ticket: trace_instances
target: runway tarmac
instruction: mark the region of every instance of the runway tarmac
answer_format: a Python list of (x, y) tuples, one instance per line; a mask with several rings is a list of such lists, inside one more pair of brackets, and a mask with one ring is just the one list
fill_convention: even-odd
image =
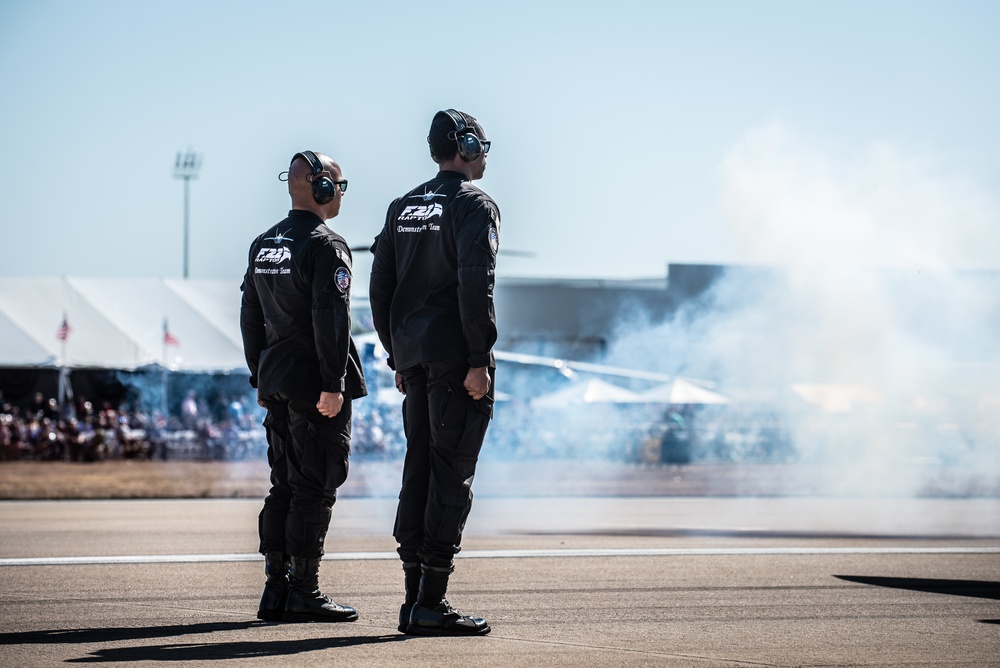
[(402, 577), (390, 534), (394, 500), (351, 498), (338, 501), (320, 579), (324, 592), (359, 609), (360, 620), (349, 624), (266, 624), (254, 619), (263, 579), (263, 560), (255, 553), (258, 500), (0, 502), (0, 666), (92, 664), (141, 666), (208, 660), (214, 666), (800, 666), (1000, 666), (1000, 499), (808, 498), (477, 498), (448, 597), (459, 609), (487, 617), (495, 630), (485, 638), (409, 638), (395, 632)]

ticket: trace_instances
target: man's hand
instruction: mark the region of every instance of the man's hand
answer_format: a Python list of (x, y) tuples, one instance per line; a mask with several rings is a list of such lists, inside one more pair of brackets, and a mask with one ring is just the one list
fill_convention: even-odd
[(320, 414), (328, 418), (332, 418), (337, 416), (341, 410), (344, 401), (342, 392), (321, 392), (316, 407)]
[(395, 384), (396, 388), (401, 394), (405, 395), (406, 393), (404, 383), (404, 379), (401, 373), (397, 371), (395, 374)]
[(487, 394), (490, 388), (491, 381), (487, 367), (469, 368), (464, 382), (464, 386), (471, 398), (478, 400)]

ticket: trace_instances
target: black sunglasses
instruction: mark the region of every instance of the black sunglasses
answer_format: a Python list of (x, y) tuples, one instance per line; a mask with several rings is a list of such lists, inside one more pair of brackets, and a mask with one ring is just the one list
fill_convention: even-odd
[[(340, 188), (341, 193), (346, 193), (348, 186), (348, 180), (336, 181), (331, 180), (334, 185)], [(289, 178), (289, 173), (286, 169), (286, 171), (279, 172), (278, 179), (283, 182), (287, 182)]]
[(490, 149), (491, 144), (491, 140), (480, 140), (480, 143), (482, 147), (484, 153), (488, 153)]

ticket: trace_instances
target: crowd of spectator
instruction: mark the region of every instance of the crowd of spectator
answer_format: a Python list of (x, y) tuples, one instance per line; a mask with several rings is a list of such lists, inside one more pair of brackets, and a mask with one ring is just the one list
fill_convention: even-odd
[(107, 459), (242, 459), (260, 454), (266, 449), (263, 429), (254, 425), (254, 412), (246, 410), (245, 404), (239, 397), (226, 403), (223, 420), (217, 417), (218, 411), (209, 411), (203, 404), (199, 406), (192, 392), (186, 397), (180, 414), (171, 416), (159, 411), (148, 412), (104, 403), (98, 407), (84, 397), (64, 406), (54, 398), (46, 398), (39, 391), (26, 406), (13, 405), (0, 395), (0, 459), (89, 462)]
[[(125, 405), (114, 406), (106, 402), (97, 407), (84, 396), (67, 405), (37, 392), (28, 404), (19, 406), (6, 401), (0, 393), (0, 461), (27, 460), (88, 462), (110, 459), (264, 460), (266, 456), (266, 435), (262, 425), (264, 411), (244, 397), (225, 398), (211, 406), (194, 391), (187, 391), (176, 414), (141, 410)], [(362, 401), (357, 408), (353, 449), (355, 454), (386, 458), (400, 457), (405, 447), (397, 406), (383, 406), (373, 401)]]
[[(217, 397), (211, 405), (197, 392), (189, 389), (171, 413), (103, 403), (98, 407), (82, 396), (66, 406), (37, 392), (27, 405), (15, 406), (0, 397), (0, 460), (32, 460), (89, 462), (112, 459), (163, 460), (266, 460), (266, 434), (262, 424), (265, 413), (249, 395), (242, 397)], [(633, 462), (682, 464), (694, 460), (759, 460), (784, 459), (792, 455), (784, 430), (776, 421), (740, 420), (737, 426), (724, 419), (730, 411), (699, 411), (692, 407), (669, 407), (661, 411), (637, 406), (592, 405), (582, 410), (538, 410), (527, 401), (509, 400), (498, 406), (494, 427), (488, 434), (482, 456), (511, 459), (560, 458), (608, 459)], [(405, 453), (405, 439), (399, 404), (368, 397), (354, 403), (352, 452), (353, 456), (399, 460)]]

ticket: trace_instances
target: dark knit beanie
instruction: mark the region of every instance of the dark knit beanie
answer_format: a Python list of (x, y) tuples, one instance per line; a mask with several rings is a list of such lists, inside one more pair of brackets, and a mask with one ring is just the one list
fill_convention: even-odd
[[(454, 158), (457, 152), (457, 143), (453, 137), (448, 136), (456, 130), (456, 125), (453, 119), (444, 111), (439, 111), (434, 115), (427, 138), (432, 158), (437, 162), (443, 162)], [(466, 127), (465, 133), (472, 132), (481, 139), (485, 139), (485, 134), (483, 128), (474, 117), (463, 112), (455, 111), (464, 120)]]

